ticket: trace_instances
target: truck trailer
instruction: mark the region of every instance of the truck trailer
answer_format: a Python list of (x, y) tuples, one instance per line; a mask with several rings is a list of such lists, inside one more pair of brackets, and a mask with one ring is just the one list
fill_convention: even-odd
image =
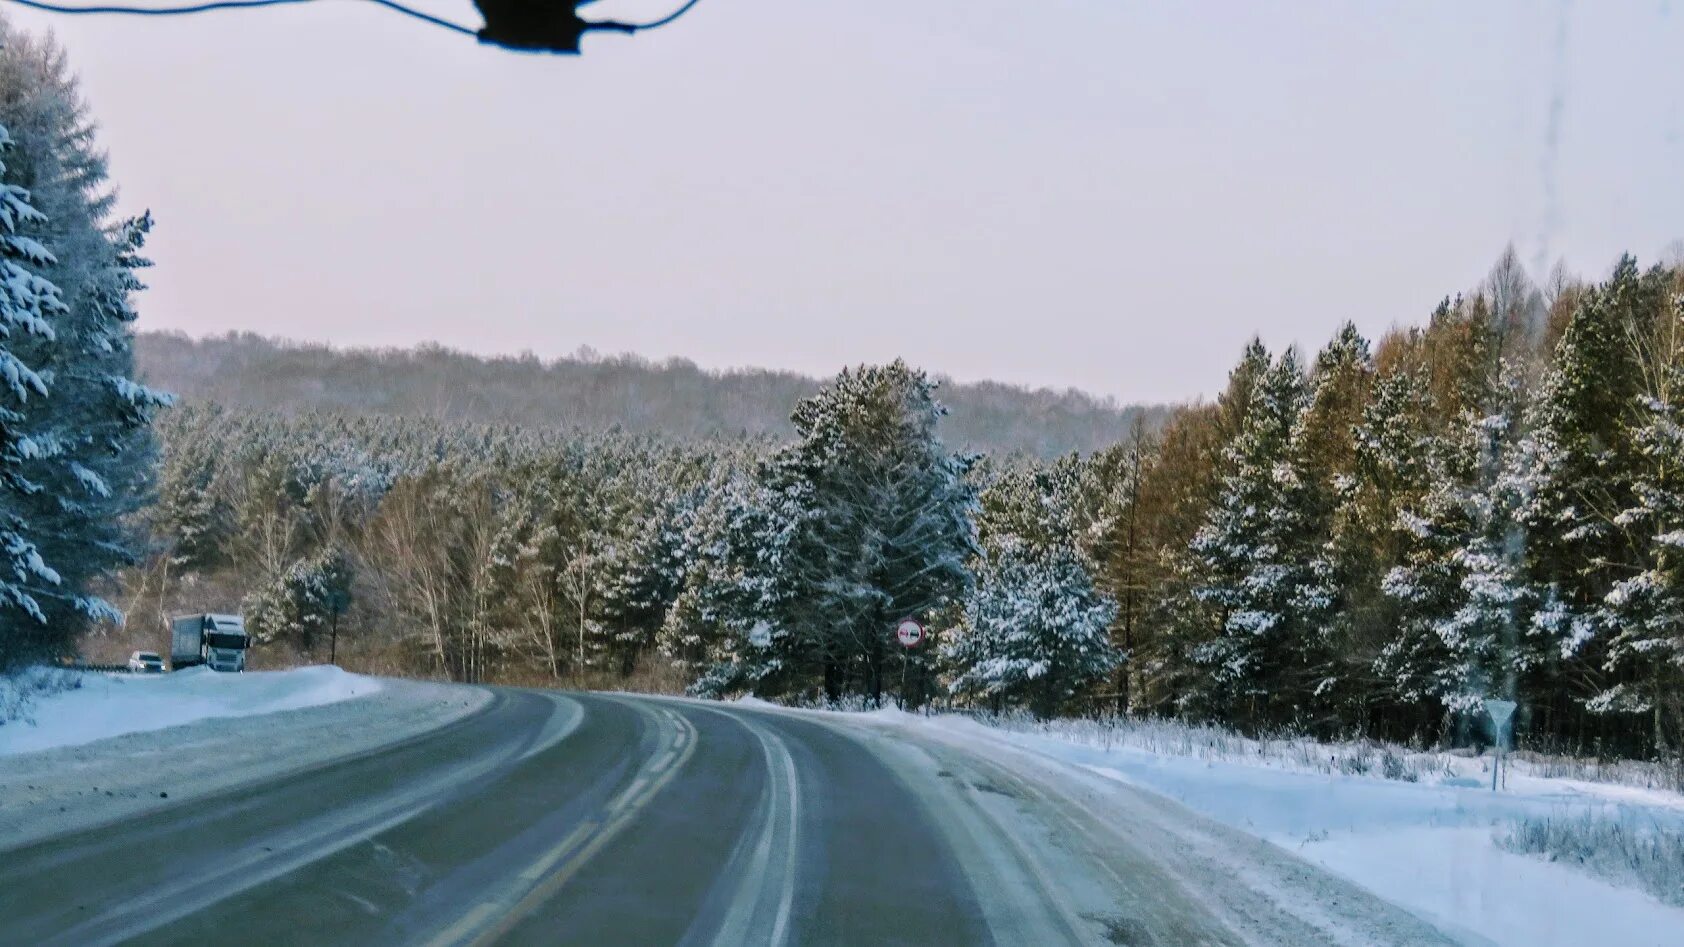
[(235, 615), (205, 613), (171, 618), (171, 669), (176, 670), (202, 665), (219, 672), (244, 672), (250, 639), (244, 628), (242, 617)]

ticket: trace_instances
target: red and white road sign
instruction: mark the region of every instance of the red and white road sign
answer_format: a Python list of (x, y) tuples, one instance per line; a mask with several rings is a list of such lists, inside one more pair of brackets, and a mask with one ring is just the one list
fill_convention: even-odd
[(896, 634), (899, 641), (906, 648), (916, 647), (921, 641), (924, 635), (924, 629), (917, 621), (909, 618), (903, 620), (897, 625)]

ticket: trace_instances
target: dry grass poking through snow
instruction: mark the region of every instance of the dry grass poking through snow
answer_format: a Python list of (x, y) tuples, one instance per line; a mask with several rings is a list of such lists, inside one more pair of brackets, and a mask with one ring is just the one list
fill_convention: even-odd
[(1515, 819), (1506, 833), (1499, 836), (1498, 844), (1511, 851), (1542, 856), (1552, 862), (1565, 862), (1617, 884), (1637, 887), (1674, 906), (1684, 907), (1684, 837), (1655, 823), (1645, 824), (1635, 817), (1615, 818), (1591, 815), (1564, 817), (1531, 817)]
[(1544, 778), (1562, 778), (1684, 793), (1684, 756), (1669, 763), (1632, 760), (1603, 760), (1520, 751), (1512, 755), (1518, 764), (1525, 765), (1532, 774)]
[(1285, 734), (1254, 739), (1222, 727), (1171, 720), (1115, 717), (1039, 720), (1028, 714), (1010, 712), (976, 717), (980, 722), (1009, 731), (1035, 733), (1106, 750), (1121, 748), (1162, 755), (1237, 762), (1303, 772), (1373, 776), (1410, 782), (1457, 774), (1456, 757), (1451, 753), (1414, 751), (1404, 747), (1366, 740), (1326, 744), (1302, 735)]
[[(1288, 733), (1252, 738), (1223, 727), (1164, 719), (1148, 719), (1111, 716), (1041, 720), (1022, 712), (974, 715), (979, 722), (1008, 731), (1037, 734), (1105, 750), (1120, 748), (1162, 755), (1234, 762), (1300, 772), (1364, 776), (1409, 782), (1472, 782), (1489, 778), (1488, 758), (1475, 756), (1470, 750), (1425, 750), (1370, 740), (1325, 743), (1299, 734)], [(1598, 761), (1517, 751), (1505, 763), (1511, 774), (1542, 778), (1562, 778), (1684, 793), (1684, 764), (1637, 761)]]

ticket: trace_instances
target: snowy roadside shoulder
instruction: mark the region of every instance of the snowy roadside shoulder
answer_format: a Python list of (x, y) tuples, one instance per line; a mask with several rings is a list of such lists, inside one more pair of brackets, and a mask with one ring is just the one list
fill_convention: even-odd
[(370, 751), (443, 727), (486, 707), (493, 695), (482, 688), (363, 677), (327, 667), (234, 675), (194, 671), (147, 677), (87, 675), (82, 688), (37, 699), (29, 709), (35, 724), (11, 722), (0, 730), (0, 762), (0, 852), (51, 836), (130, 818), (144, 818), (158, 809)]
[(126, 675), (91, 672), (56, 672), (67, 679), (19, 707), (18, 714), (0, 725), (0, 756), (82, 744), (111, 737), (195, 723), (207, 719), (265, 714), (325, 704), (374, 694), (383, 686), (379, 680), (324, 666), (281, 671), (222, 674), (200, 667), (168, 674)]
[[(1604, 837), (1607, 825), (1635, 827), (1639, 837), (1658, 840), (1684, 836), (1684, 797), (1661, 790), (1528, 776), (1511, 781), (1503, 792), (1492, 792), (1488, 783), (1451, 771), (1412, 781), (1345, 772), (1310, 772), (1288, 766), (1151, 751), (1125, 745), (1102, 746), (1045, 733), (1011, 732), (958, 716), (923, 717), (885, 711), (899, 725), (930, 729), (974, 745), (981, 752), (1003, 745), (1029, 751), (1174, 800), (1207, 817), (1262, 838), (1409, 910), (1465, 942), (1528, 945), (1655, 945), (1680, 943), (1684, 932), (1684, 897), (1665, 904), (1627, 876), (1628, 887), (1609, 883), (1607, 865), (1582, 867), (1519, 852), (1564, 850), (1543, 836), (1576, 825), (1587, 827), (1567, 841), (1596, 848), (1620, 840)], [(1607, 850), (1602, 861), (1629, 868), (1629, 853)], [(1662, 884), (1684, 885), (1684, 864)], [(1677, 859), (1675, 845), (1645, 856)]]

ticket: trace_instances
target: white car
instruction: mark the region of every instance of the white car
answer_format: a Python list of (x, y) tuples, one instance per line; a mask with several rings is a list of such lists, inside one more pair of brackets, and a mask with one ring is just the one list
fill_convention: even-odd
[(144, 673), (162, 673), (165, 669), (164, 662), (159, 654), (147, 651), (133, 651), (126, 665), (131, 672)]

